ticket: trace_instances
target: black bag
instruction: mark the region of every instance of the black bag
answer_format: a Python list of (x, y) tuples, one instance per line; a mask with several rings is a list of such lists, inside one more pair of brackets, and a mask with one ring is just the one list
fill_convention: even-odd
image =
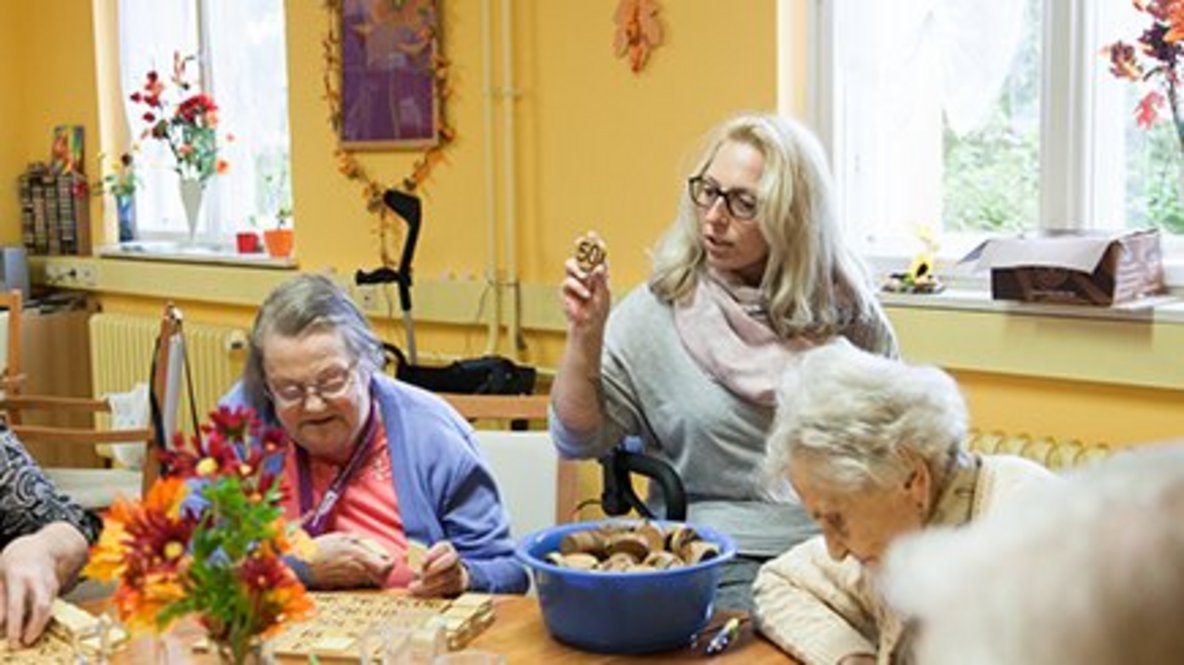
[(386, 354), (397, 362), (395, 377), (402, 381), (435, 392), (467, 394), (495, 394), (499, 395), (532, 394), (536, 379), (536, 370), (531, 367), (521, 366), (506, 358), (492, 355), (458, 361), (439, 367), (411, 365), (398, 347), (384, 343)]

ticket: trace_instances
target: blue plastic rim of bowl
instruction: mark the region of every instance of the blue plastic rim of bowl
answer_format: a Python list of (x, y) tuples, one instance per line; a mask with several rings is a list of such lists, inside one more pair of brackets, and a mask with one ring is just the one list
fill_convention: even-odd
[[(606, 524), (638, 524), (641, 520), (608, 520), (565, 524), (541, 530), (523, 538), (516, 552), (518, 558), (532, 571), (544, 621), (549, 631), (556, 639), (581, 649), (605, 653), (643, 653), (683, 648), (706, 625), (712, 614), (716, 588), (724, 564), (735, 556), (735, 544), (729, 537), (710, 528), (688, 523), (702, 538), (720, 545), (720, 556), (704, 562), (673, 569), (642, 572), (611, 572), (585, 571), (557, 566), (544, 560), (545, 554), (559, 549), (560, 542), (567, 534), (596, 528)], [(666, 530), (680, 523), (654, 520)]]

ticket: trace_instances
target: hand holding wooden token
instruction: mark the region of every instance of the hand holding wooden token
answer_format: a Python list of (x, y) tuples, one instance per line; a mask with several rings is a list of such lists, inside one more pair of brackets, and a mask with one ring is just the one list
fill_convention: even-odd
[(417, 575), (422, 575), (424, 566), (429, 548), (421, 542), (409, 539), (406, 554), (406, 563), (413, 573)]
[(592, 231), (577, 239), (574, 259), (575, 258), (579, 268), (586, 273), (591, 271), (605, 262), (607, 255), (606, 245), (602, 239)]

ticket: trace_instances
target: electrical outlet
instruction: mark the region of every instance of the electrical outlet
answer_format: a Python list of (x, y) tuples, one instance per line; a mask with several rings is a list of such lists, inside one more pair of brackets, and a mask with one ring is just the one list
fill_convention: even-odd
[(76, 270), (76, 278), (78, 285), (85, 287), (93, 287), (97, 286), (97, 267), (93, 265), (84, 264), (78, 266)]
[(377, 310), (380, 297), (379, 290), (380, 287), (375, 285), (358, 285), (358, 293), (359, 305), (364, 312), (373, 312)]

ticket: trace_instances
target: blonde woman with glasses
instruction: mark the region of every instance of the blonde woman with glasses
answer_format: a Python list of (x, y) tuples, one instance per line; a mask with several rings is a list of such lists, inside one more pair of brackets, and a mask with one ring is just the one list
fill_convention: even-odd
[(826, 159), (817, 140), (805, 127), (780, 115), (750, 114), (728, 120), (713, 133), (679, 197), (678, 214), (654, 253), (654, 267), (647, 284), (635, 289), (609, 313), (610, 295), (607, 266), (583, 267), (575, 260), (568, 261), (560, 292), (568, 325), (567, 345), (552, 392), (551, 432), (562, 455), (579, 458), (600, 457), (629, 436), (639, 437), (646, 451), (673, 465), (687, 489), (689, 521), (711, 526), (735, 538), (740, 555), (725, 570), (716, 602), (722, 607), (742, 609), (751, 605), (750, 585), (760, 563), (818, 532), (798, 503), (771, 499), (761, 482), (759, 472), (772, 419), (776, 386), (784, 368), (804, 350), (839, 335), (872, 352), (895, 356), (897, 343), (858, 259), (842, 240)]
[[(318, 547), (311, 563), (297, 566), (297, 574), (312, 588), (400, 587), (420, 596), (454, 595), (469, 590), (496, 593), (523, 593), (528, 585), (526, 574), (514, 557), (508, 521), (490, 471), (478, 452), (471, 426), (439, 397), (384, 375), (382, 345), (359, 310), (344, 292), (326, 276), (302, 275), (278, 287), (260, 307), (251, 335), (248, 358), (242, 380), (223, 401), (225, 405), (251, 405), (267, 423), (280, 425), (293, 444), (285, 460), (284, 477), (290, 491), (284, 508), (288, 518), (300, 520)], [(407, 554), (421, 544), (428, 548), (421, 565)]]

